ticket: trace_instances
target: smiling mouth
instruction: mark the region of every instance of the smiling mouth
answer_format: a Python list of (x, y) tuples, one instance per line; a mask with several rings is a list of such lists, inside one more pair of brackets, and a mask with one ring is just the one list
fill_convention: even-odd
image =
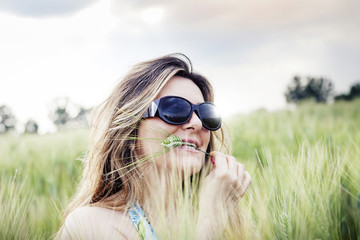
[(198, 150), (198, 146), (197, 148), (196, 144), (187, 142), (183, 142), (182, 147), (189, 147), (187, 148)]

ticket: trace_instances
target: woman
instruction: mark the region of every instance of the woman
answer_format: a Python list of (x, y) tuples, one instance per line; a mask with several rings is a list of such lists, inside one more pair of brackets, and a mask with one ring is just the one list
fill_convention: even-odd
[(213, 103), (213, 91), (209, 82), (202, 76), (193, 72), (190, 60), (182, 54), (174, 54), (138, 64), (124, 77), (104, 103), (99, 106), (93, 113), (95, 120), (92, 125), (92, 141), (80, 184), (77, 193), (68, 207), (64, 216), (65, 221), (57, 236), (61, 239), (160, 239), (214, 239), (227, 237), (234, 238), (241, 233), (241, 215), (237, 208), (239, 201), (245, 193), (251, 182), (250, 175), (241, 164), (233, 157), (214, 150), (217, 145), (225, 146), (224, 132), (221, 126), (221, 120)]

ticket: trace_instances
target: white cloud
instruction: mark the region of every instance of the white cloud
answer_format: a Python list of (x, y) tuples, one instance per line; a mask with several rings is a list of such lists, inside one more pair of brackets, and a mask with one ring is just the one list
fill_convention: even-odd
[[(17, 116), (23, 122), (30, 117), (35, 119), (42, 118), (40, 128), (46, 123), (47, 113), (46, 103), (59, 96), (68, 96), (75, 101), (79, 101), (88, 106), (94, 105), (104, 94), (96, 90), (107, 89), (115, 77), (104, 70), (106, 50), (107, 36), (118, 20), (108, 13), (109, 9), (109, 2), (102, 1), (92, 8), (86, 9), (73, 16), (65, 18), (57, 18), (39, 19), (20, 17), (4, 13), (0, 14), (0, 31), (2, 35), (0, 47), (0, 64), (2, 68), (0, 75), (0, 80), (6, 87), (0, 89), (0, 102), (12, 105)], [(41, 113), (42, 117), (38, 117)]]
[(276, 108), (284, 105), (283, 91), (294, 74), (325, 76), (335, 81), (337, 89), (346, 90), (351, 83), (360, 77), (360, 70), (356, 64), (360, 61), (360, 32), (358, 28), (360, 16), (357, 12), (360, 3), (354, 0), (334, 1), (336, 0), (298, 1), (272, 0), (267, 2), (226, 0), (221, 2), (204, 0), (192, 1), (126, 1), (102, 0), (79, 9), (75, 3), (73, 15), (61, 16), (54, 14), (44, 18), (26, 17), (0, 11), (0, 83), (5, 87), (0, 88), (0, 104), (5, 103), (10, 105), (19, 119), (24, 122), (30, 117), (40, 121), (40, 128), (48, 129), (47, 106), (55, 97), (69, 96), (72, 101), (87, 106), (91, 106), (101, 102), (111, 90), (117, 80), (133, 63), (173, 52), (184, 52), (193, 60), (195, 69), (205, 74), (214, 82), (218, 103), (226, 114), (236, 111), (248, 111), (260, 107)]
[(154, 25), (158, 23), (162, 20), (164, 14), (164, 10), (160, 7), (151, 7), (146, 9), (141, 12), (141, 16), (144, 22), (151, 25)]
[(43, 17), (58, 15), (68, 15), (87, 7), (98, 0), (50, 0), (52, 1), (44, 0), (30, 0), (32, 1), (24, 0), (2, 0), (0, 3), (0, 9), (22, 16)]

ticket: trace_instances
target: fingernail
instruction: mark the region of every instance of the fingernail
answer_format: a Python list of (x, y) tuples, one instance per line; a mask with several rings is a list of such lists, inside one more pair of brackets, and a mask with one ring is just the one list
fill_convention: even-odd
[(215, 165), (215, 162), (213, 158), (214, 157), (210, 157), (212, 164)]

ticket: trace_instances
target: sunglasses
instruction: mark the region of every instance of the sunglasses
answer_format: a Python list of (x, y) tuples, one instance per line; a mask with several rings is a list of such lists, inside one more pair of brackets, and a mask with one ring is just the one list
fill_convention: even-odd
[(215, 105), (209, 102), (205, 102), (198, 104), (193, 104), (186, 99), (176, 96), (167, 96), (153, 101), (145, 113), (143, 118), (158, 117), (167, 123), (174, 125), (180, 125), (184, 124), (190, 120), (194, 111), (202, 122), (202, 126), (207, 129), (211, 131), (218, 130), (221, 126), (221, 118), (219, 114)]

